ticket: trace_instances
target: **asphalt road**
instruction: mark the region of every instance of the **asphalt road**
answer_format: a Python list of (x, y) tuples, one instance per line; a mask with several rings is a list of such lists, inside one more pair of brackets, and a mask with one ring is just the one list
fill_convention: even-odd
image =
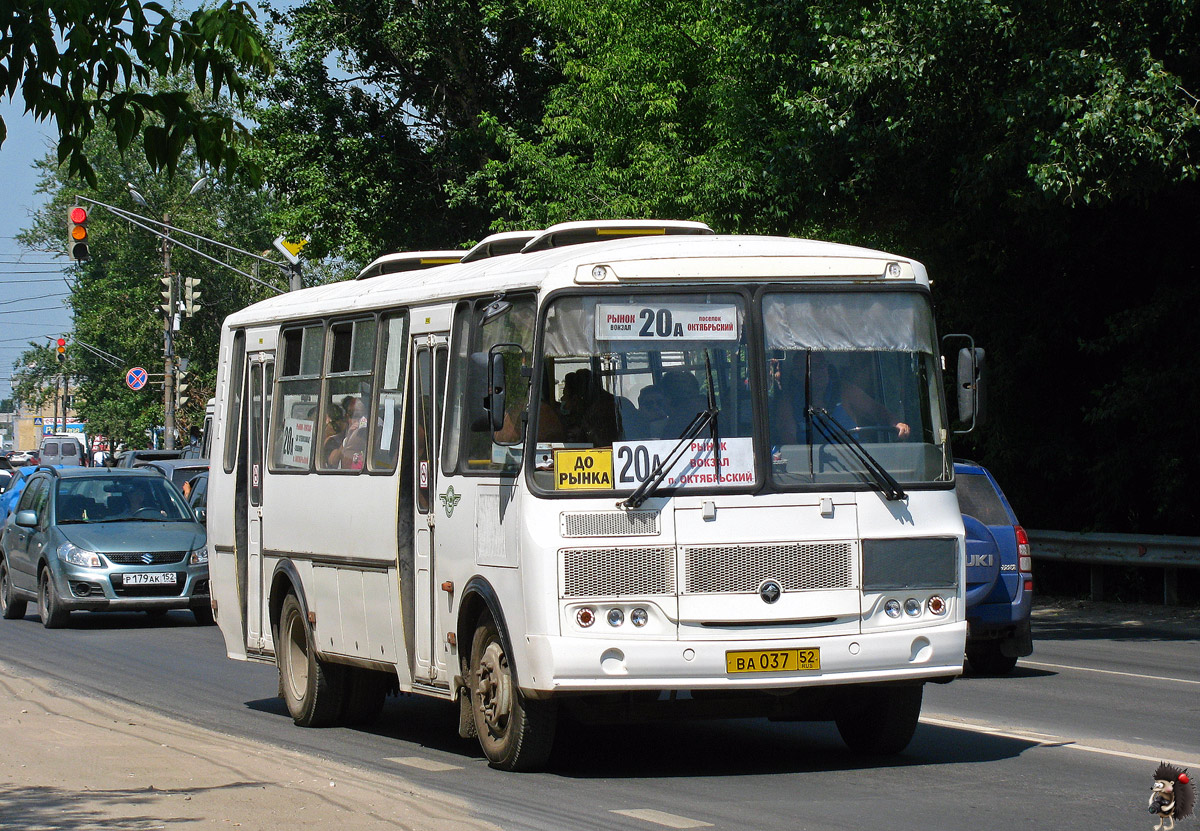
[(570, 727), (560, 738), (547, 773), (505, 774), (488, 769), (475, 743), (456, 737), (456, 708), (412, 696), (391, 699), (375, 728), (306, 730), (293, 726), (276, 694), (274, 669), (228, 661), (217, 629), (196, 627), (186, 612), (154, 621), (143, 615), (75, 614), (69, 630), (46, 631), (32, 613), (22, 621), (0, 621), (0, 657), (23, 672), (57, 679), (66, 685), (128, 701), (214, 729), (379, 771), (466, 799), (486, 818), (506, 829), (635, 829), (708, 827), (735, 829), (1008, 829), (1036, 824), (1062, 829), (1154, 826), (1146, 807), (1153, 768), (1161, 758), (1200, 770), (1200, 624), (1163, 617), (1127, 622), (1118, 614), (1098, 615), (1065, 611), (1035, 616), (1035, 653), (1006, 678), (965, 677), (945, 686), (927, 685), (922, 723), (905, 755), (883, 762), (865, 762), (846, 751), (832, 724), (775, 724), (760, 720), (681, 722), (621, 728)]

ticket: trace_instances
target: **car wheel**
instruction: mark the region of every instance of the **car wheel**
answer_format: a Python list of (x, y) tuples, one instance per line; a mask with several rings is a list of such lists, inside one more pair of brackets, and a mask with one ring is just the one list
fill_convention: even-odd
[(864, 755), (893, 755), (902, 752), (910, 742), (918, 724), (923, 694), (923, 685), (866, 687), (849, 691), (835, 721), (839, 733), (846, 744), (853, 752)]
[(1002, 653), (999, 642), (989, 642), (969, 647), (966, 652), (967, 660), (972, 670), (977, 674), (995, 676), (1008, 674), (1015, 668), (1018, 659), (1014, 656), (1007, 656)]
[(538, 769), (546, 763), (552, 749), (557, 720), (555, 701), (531, 701), (521, 694), (495, 623), (489, 613), (479, 620), (472, 642), (468, 683), (473, 717), (479, 742), (492, 767), (509, 771), (528, 771)]
[(64, 628), (69, 623), (70, 610), (62, 607), (54, 588), (50, 572), (47, 567), (43, 567), (39, 580), (39, 616), (44, 627), (48, 629)]
[(295, 724), (306, 727), (322, 727), (337, 724), (341, 716), (345, 683), (343, 667), (317, 659), (308, 623), (295, 594), (288, 594), (283, 603), (278, 627), (277, 660), (283, 697)]
[(24, 599), (19, 599), (14, 596), (14, 590), (11, 583), (6, 557), (0, 554), (0, 614), (5, 619), (19, 619), (25, 616), (28, 602)]

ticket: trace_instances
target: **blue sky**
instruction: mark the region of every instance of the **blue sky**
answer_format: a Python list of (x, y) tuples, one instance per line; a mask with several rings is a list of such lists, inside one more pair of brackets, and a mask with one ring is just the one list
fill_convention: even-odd
[(8, 136), (0, 150), (0, 180), (7, 195), (0, 203), (0, 399), (9, 397), (12, 365), (31, 341), (47, 343), (47, 337), (56, 337), (70, 330), (70, 314), (63, 304), (69, 291), (67, 284), (72, 267), (65, 254), (66, 220), (64, 216), (64, 252), (58, 257), (42, 252), (27, 253), (18, 245), (15, 236), (30, 224), (31, 215), (45, 198), (34, 193), (38, 179), (32, 163), (52, 150), (51, 126), (23, 114), (23, 103), (18, 95), (17, 100), (0, 102), (0, 115), (6, 124)]

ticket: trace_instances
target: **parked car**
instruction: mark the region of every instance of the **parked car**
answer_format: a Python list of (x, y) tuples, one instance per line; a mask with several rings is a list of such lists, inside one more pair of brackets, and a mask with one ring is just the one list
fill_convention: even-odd
[(1019, 523), (1009, 503), (991, 473), (979, 464), (963, 460), (955, 460), (955, 471), (958, 497), (966, 531), (966, 590), (968, 633), (966, 656), (972, 670), (984, 674), (1006, 674), (1014, 668), (1018, 658), (1031, 654), (1033, 649), (1030, 624), (1032, 589), (1031, 558), (1028, 536)]
[(196, 520), (177, 487), (153, 471), (66, 467), (58, 470), (42, 467), (31, 475), (16, 508), (0, 531), (0, 612), (5, 619), (23, 618), (28, 602), (37, 602), (42, 623), (49, 629), (67, 626), (71, 611), (142, 610), (158, 615), (172, 609), (190, 609), (199, 624), (212, 624), (205, 529)]
[[(135, 462), (135, 469), (143, 468), (156, 471), (172, 481), (178, 487), (183, 491), (185, 484), (202, 471), (207, 471), (209, 463), (207, 459), (200, 460), (182, 458), (178, 459), (172, 459), (141, 461)], [(188, 491), (184, 491), (185, 497)]]
[(177, 459), (181, 458), (183, 453), (182, 449), (167, 450), (163, 449), (145, 449), (141, 450), (128, 450), (120, 453), (115, 466), (122, 468), (134, 467), (139, 462), (143, 461)]

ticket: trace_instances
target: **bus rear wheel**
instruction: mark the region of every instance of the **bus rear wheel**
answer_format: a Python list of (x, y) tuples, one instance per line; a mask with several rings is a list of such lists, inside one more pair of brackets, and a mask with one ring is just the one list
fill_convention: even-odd
[(305, 727), (321, 727), (337, 724), (342, 712), (344, 684), (341, 667), (322, 661), (316, 656), (309, 626), (299, 602), (294, 594), (289, 594), (282, 603), (276, 656), (280, 677), (280, 689), (290, 714), (297, 725)]
[(511, 670), (510, 660), (493, 618), (486, 614), (480, 619), (472, 641), (468, 684), (474, 723), (480, 744), (491, 766), (498, 769), (512, 771), (528, 771), (538, 769), (546, 763), (552, 749), (556, 724), (556, 707), (553, 701), (532, 701), (521, 694)]
[(909, 744), (918, 724), (923, 694), (923, 685), (866, 687), (849, 691), (835, 720), (839, 733), (848, 747), (854, 752), (863, 755), (893, 755), (902, 752)]

